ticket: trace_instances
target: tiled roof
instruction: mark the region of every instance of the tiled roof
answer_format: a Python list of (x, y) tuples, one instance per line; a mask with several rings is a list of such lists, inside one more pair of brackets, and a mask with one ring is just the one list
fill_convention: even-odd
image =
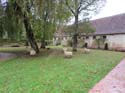
[(106, 17), (104, 18), (91, 21), (91, 22), (93, 26), (96, 30), (97, 31), (93, 34), (99, 35), (112, 34), (125, 34), (125, 14), (120, 14), (118, 15), (113, 16), (109, 17)]

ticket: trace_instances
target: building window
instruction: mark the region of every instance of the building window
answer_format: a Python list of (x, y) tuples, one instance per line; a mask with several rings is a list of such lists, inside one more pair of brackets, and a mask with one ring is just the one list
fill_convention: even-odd
[(108, 37), (104, 36), (103, 35), (103, 39), (106, 39)]
[(86, 36), (86, 39), (89, 39), (89, 36)]
[(85, 38), (86, 37), (81, 38), (84, 40)]
[(93, 39), (96, 39), (96, 36), (93, 36)]

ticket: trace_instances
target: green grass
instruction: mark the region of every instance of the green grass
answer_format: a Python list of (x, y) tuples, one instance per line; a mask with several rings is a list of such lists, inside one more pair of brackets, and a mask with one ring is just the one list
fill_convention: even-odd
[(94, 50), (89, 54), (83, 54), (80, 52), (75, 53), (73, 58), (71, 59), (64, 59), (62, 54), (56, 55), (57, 54), (52, 55), (52, 53), (48, 55), (36, 57), (26, 57), (28, 58), (23, 57), (12, 59), (4, 62), (0, 62), (0, 93), (87, 93), (89, 89), (90, 89), (100, 80), (115, 66), (119, 63), (119, 61), (123, 58), (125, 53), (116, 52), (108, 51)]
[(58, 46), (46, 46), (46, 48), (47, 48), (56, 49), (54, 48), (58, 49), (62, 49), (64, 47), (60, 45)]
[[(0, 52), (20, 52), (28, 50), (30, 50), (30, 47), (26, 48), (26, 46), (22, 46), (20, 47), (0, 47)], [(62, 49), (64, 47), (60, 45), (61, 46), (46, 46), (46, 48), (47, 48), (56, 49), (54, 48), (58, 49)]]
[(26, 51), (26, 47), (0, 47), (0, 52), (17, 52)]

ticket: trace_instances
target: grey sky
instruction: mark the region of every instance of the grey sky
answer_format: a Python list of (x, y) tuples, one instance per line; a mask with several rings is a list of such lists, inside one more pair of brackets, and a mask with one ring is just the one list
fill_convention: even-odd
[(102, 10), (101, 12), (100, 10), (100, 13), (92, 18), (92, 19), (96, 19), (105, 17), (114, 15), (122, 13), (125, 13), (125, 0), (107, 0), (107, 4), (106, 5)]
[(2, 2), (3, 3), (7, 1), (8, 0), (1, 0)]

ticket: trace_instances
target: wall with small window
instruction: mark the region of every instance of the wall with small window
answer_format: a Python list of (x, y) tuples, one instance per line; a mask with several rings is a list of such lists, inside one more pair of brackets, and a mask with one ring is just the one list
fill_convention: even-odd
[(125, 52), (125, 34), (117, 34), (115, 35), (102, 35), (88, 36), (85, 37), (85, 44), (88, 46), (86, 47), (92, 48), (96, 48), (108, 50), (124, 50)]

